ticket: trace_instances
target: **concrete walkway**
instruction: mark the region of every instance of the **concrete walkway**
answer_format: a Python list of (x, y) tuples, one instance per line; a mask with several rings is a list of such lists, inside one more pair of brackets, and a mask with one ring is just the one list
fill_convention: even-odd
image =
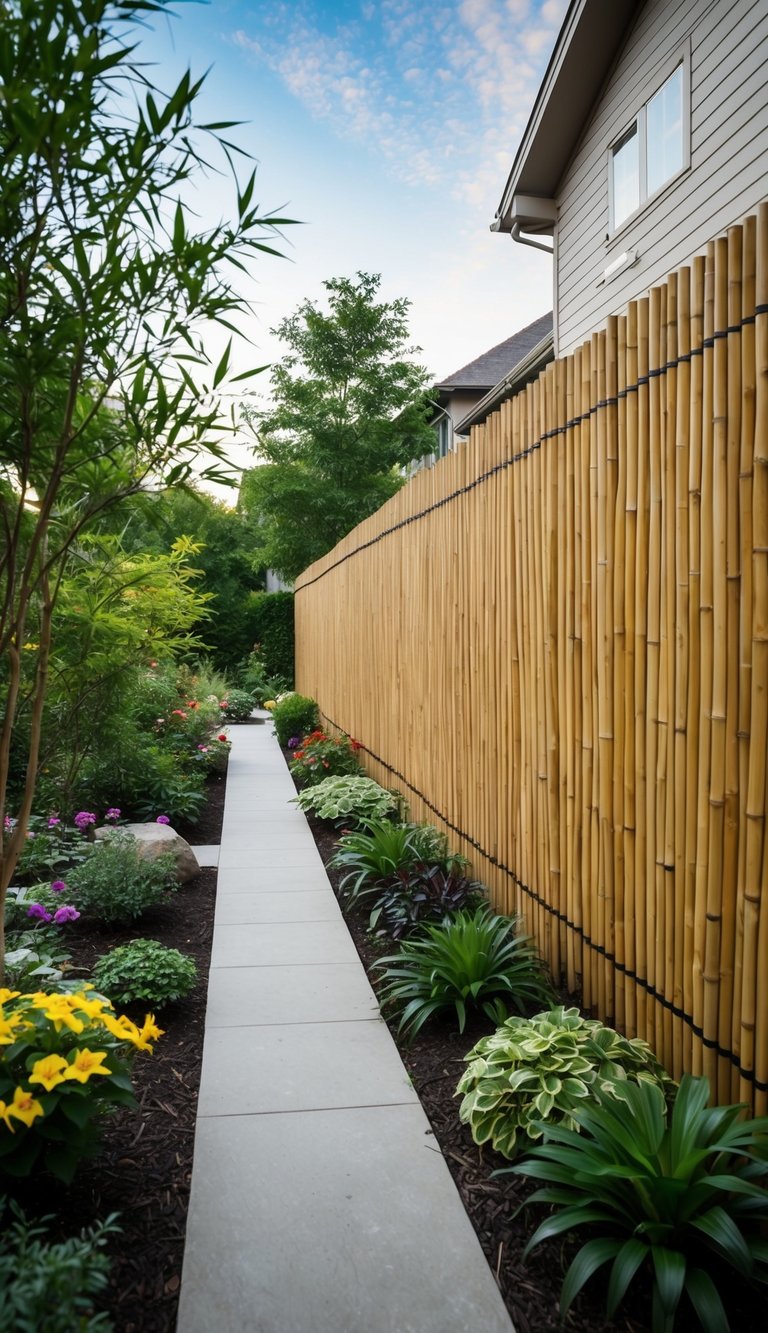
[(439, 1149), (375, 1001), (302, 813), (288, 802), (296, 794), (270, 725), (233, 727), (219, 867), (216, 913), (191, 1194), (177, 1333), (470, 1333), (511, 1333), (511, 1323)]

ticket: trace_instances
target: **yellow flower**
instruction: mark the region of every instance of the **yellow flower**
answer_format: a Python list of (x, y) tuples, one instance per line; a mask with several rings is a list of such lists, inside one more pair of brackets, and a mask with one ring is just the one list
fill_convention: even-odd
[(0, 1046), (12, 1044), (18, 1037), (20, 1032), (33, 1026), (28, 1022), (19, 1014), (11, 1013), (7, 1018), (0, 1013)]
[(4, 1121), (6, 1126), (11, 1133), (15, 1132), (10, 1119), (10, 1107), (0, 1098), (0, 1121)]
[(126, 1015), (120, 1015), (118, 1019), (109, 1013), (105, 1012), (100, 1015), (101, 1023), (110, 1033), (118, 1039), (135, 1043), (139, 1036), (139, 1029)]
[(88, 998), (87, 995), (78, 992), (72, 996), (75, 1003), (74, 1007), (80, 1012), (85, 1014), (90, 1018), (100, 1018), (104, 1009), (112, 1007), (110, 1002), (100, 998)]
[(30, 1084), (40, 1083), (48, 1093), (65, 1079), (63, 1071), (68, 1068), (68, 1061), (58, 1054), (51, 1054), (35, 1062), (29, 1080)]
[(44, 1115), (44, 1111), (40, 1102), (36, 1100), (31, 1092), (17, 1085), (15, 1090), (13, 1102), (7, 1106), (6, 1123), (9, 1123), (7, 1116), (13, 1117), (20, 1120), (29, 1127), (35, 1119)]
[(66, 1079), (73, 1079), (85, 1084), (93, 1074), (109, 1075), (111, 1071), (102, 1064), (107, 1055), (107, 1051), (99, 1051), (93, 1052), (85, 1048), (75, 1053), (73, 1060), (69, 1063), (63, 1076)]
[[(147, 1014), (139, 1034), (144, 1043), (158, 1039), (165, 1032), (156, 1025), (154, 1015)], [(152, 1049), (147, 1045), (142, 1045), (140, 1049)]]
[(55, 994), (47, 995), (39, 993), (33, 997), (33, 1007), (40, 1009), (53, 1024), (58, 1033), (64, 1025), (77, 1035), (82, 1033), (85, 1026), (84, 1022), (73, 1013), (72, 996)]
[(269, 700), (264, 702), (264, 709), (271, 711), (276, 707), (276, 700)]
[(6, 988), (0, 988), (0, 1005), (10, 1001), (18, 997), (21, 993), (17, 991), (13, 991)]

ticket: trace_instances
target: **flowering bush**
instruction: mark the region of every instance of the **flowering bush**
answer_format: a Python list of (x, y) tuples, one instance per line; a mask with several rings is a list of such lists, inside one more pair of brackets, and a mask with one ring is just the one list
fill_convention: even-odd
[(150, 1013), (140, 1027), (124, 1015), (117, 1016), (110, 1002), (98, 996), (87, 983), (80, 990), (25, 993), (0, 988), (0, 1175), (28, 1176), (38, 1164), (68, 1183), (80, 1159), (97, 1152), (99, 1119), (116, 1106), (135, 1105), (130, 1076), (130, 1064), (137, 1050), (152, 1051), (154, 1041), (162, 1034)]
[(244, 721), (251, 717), (255, 704), (255, 699), (251, 693), (237, 689), (233, 689), (228, 692), (226, 700), (222, 701), (221, 708), (224, 716), (235, 721)]
[(320, 724), (319, 711), (316, 702), (312, 699), (291, 691), (279, 697), (273, 704), (271, 711), (279, 744), (285, 748), (289, 739), (295, 736), (302, 737), (317, 729)]
[(331, 776), (358, 774), (361, 768), (355, 755), (359, 745), (345, 737), (335, 738), (328, 735), (323, 730), (316, 730), (309, 735), (298, 749), (295, 748), (290, 764), (291, 775), (300, 786), (314, 785)]

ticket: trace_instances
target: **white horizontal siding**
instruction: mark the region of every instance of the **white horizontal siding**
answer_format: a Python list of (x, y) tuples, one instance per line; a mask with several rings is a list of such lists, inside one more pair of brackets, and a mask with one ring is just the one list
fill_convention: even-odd
[[(558, 355), (568, 354), (612, 315), (702, 250), (708, 242), (768, 197), (768, 6), (761, 0), (648, 0), (617, 62), (558, 191), (559, 210), (556, 285)], [(654, 70), (662, 68), (688, 40), (691, 54), (691, 168), (669, 186), (616, 236), (608, 240), (608, 147), (653, 91)], [(625, 249), (638, 249), (640, 262), (606, 285), (596, 285), (607, 265)]]

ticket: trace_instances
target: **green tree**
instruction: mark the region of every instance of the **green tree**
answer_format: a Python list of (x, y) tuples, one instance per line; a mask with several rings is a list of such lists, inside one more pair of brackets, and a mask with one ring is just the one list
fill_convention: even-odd
[(246, 408), (246, 417), (256, 429), (262, 466), (249, 470), (242, 480), (240, 505), (253, 527), (255, 547), (262, 561), (290, 580), (334, 545), (356, 524), (372, 513), (404, 483), (403, 468), (433, 446), (433, 433), (427, 425), (427, 372), (412, 359), (418, 350), (408, 346), (408, 301), (377, 302), (381, 276), (358, 272), (356, 280), (341, 278), (327, 281), (328, 311), (307, 300), (274, 331), (290, 349), (272, 371), (272, 408), (262, 413)]
[[(24, 838), (35, 790), (56, 603), (70, 549), (101, 511), (160, 475), (170, 484), (186, 477), (204, 448), (222, 460), (223, 440), (236, 424), (222, 413), (217, 391), (229, 375), (230, 347), (214, 362), (204, 343), (211, 322), (232, 330), (248, 306), (233, 284), (257, 252), (277, 253), (265, 239), (283, 221), (253, 206), (254, 174), (241, 184), (232, 168), (234, 219), (203, 230), (181, 200), (199, 168), (219, 157), (225, 169), (233, 162), (233, 147), (221, 136), (228, 124), (196, 125), (193, 106), (201, 86), (187, 72), (168, 96), (150, 84), (133, 37), (149, 16), (167, 13), (169, 0), (0, 0), (0, 560), (0, 977), (3, 962), (2, 907)], [(25, 642), (35, 643), (35, 670), (24, 700), (29, 729), (23, 794), (15, 811), (6, 810), (11, 743), (22, 696), (22, 654)], [(11, 832), (4, 825), (7, 812), (17, 817)]]

